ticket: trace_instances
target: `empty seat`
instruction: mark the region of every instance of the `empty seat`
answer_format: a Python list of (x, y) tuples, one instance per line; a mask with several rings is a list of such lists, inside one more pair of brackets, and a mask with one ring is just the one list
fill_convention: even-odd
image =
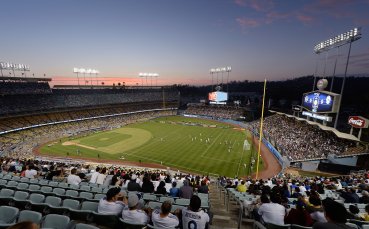
[(190, 199), (186, 199), (181, 198), (177, 199), (176, 198), (175, 203), (176, 205), (187, 206), (190, 204)]
[(59, 189), (60, 188), (68, 189), (69, 187), (68, 183), (60, 182), (58, 185)]
[(38, 181), (39, 185), (44, 186), (48, 185), (49, 183), (49, 181), (47, 180), (40, 180)]
[(48, 186), (41, 186), (40, 192), (45, 195), (49, 195), (53, 193), (53, 188)]
[(11, 201), (14, 194), (14, 190), (9, 189), (5, 188), (3, 188), (0, 192), (0, 205), (9, 205), (7, 204)]
[(16, 188), (19, 190), (28, 190), (29, 186), (29, 184), (25, 183), (19, 183)]
[(6, 175), (1, 179), (7, 180), (11, 180), (12, 178), (12, 176), (8, 174)]
[[(115, 215), (105, 214), (101, 214), (96, 212), (92, 212), (94, 224), (95, 222), (97, 225), (104, 226), (110, 228), (118, 228), (119, 226), (119, 217)], [(121, 227), (124, 228), (126, 227)]]
[(0, 187), (5, 187), (7, 185), (8, 181), (6, 180), (0, 180)]
[(85, 186), (83, 185), (79, 187), (80, 190), (90, 192), (90, 187), (89, 186)]
[(27, 183), (29, 183), (29, 178), (23, 177), (20, 179), (20, 182)]
[(92, 199), (93, 198), (93, 194), (89, 192), (80, 192), (79, 195), (80, 198), (87, 199)]
[(71, 189), (78, 190), (79, 189), (79, 185), (70, 184), (69, 187)]
[(146, 201), (156, 201), (157, 199), (156, 195), (145, 193), (143, 195), (143, 199)]
[(41, 187), (41, 186), (34, 184), (30, 184), (28, 188), (28, 190), (32, 192), (37, 191), (39, 191)]
[(99, 187), (92, 187), (91, 190), (91, 192), (98, 193), (102, 193), (103, 189)]
[(18, 221), (16, 222), (30, 221), (35, 223), (39, 225), (41, 223), (42, 215), (41, 213), (35, 211), (25, 210), (24, 210), (19, 213)]
[(50, 181), (48, 184), (49, 186), (54, 187), (58, 187), (59, 183), (60, 182)]
[(60, 229), (66, 229), (70, 221), (70, 218), (66, 216), (62, 215), (52, 214), (47, 214), (43, 219), (41, 225), (42, 228), (47, 228)]
[(21, 178), (18, 176), (13, 176), (12, 179), (14, 181), (20, 181)]
[(79, 193), (78, 191), (74, 190), (67, 190), (65, 194), (65, 195), (67, 198), (74, 197), (78, 197)]
[(38, 179), (31, 178), (29, 181), (29, 183), (35, 184), (39, 184), (39, 183)]
[(88, 221), (90, 215), (95, 211), (97, 212), (98, 207), (98, 203), (97, 202), (85, 201), (83, 202), (82, 203), (80, 209), (70, 209), (69, 213), (71, 218), (74, 220), (81, 220)]
[(89, 183), (88, 186), (93, 187), (98, 187), (99, 185), (95, 183)]
[(95, 194), (94, 198), (95, 200), (99, 200), (107, 196), (104, 194)]
[(61, 188), (54, 188), (53, 191), (53, 193), (59, 196), (63, 196), (65, 193), (66, 192), (65, 189)]
[(160, 197), (159, 200), (159, 202), (170, 201), (172, 203), (174, 203), (174, 198), (168, 197)]
[(1, 228), (5, 228), (10, 226), (16, 223), (16, 220), (18, 216), (19, 212), (19, 211), (17, 208), (9, 206), (0, 206), (0, 226)]
[(11, 180), (10, 182), (9, 180), (6, 186), (7, 188), (11, 188), (14, 189), (18, 186), (18, 182)]
[(12, 200), (11, 201), (11, 205), (20, 209), (25, 209), (28, 203), (29, 203), (28, 198), (29, 198), (29, 194), (28, 192), (20, 191), (16, 191)]
[(49, 211), (50, 213), (59, 214), (64, 214), (71, 210), (76, 210), (78, 209), (80, 204), (79, 201), (71, 199), (65, 199), (62, 204), (61, 206), (49, 206)]

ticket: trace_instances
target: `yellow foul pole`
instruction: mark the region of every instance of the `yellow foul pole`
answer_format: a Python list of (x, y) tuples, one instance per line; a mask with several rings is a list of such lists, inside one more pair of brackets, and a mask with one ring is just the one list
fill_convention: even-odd
[(259, 139), (258, 153), (256, 169), (256, 179), (258, 179), (259, 167), (260, 156), (261, 150), (261, 146), (263, 135), (263, 127), (264, 109), (265, 102), (266, 86), (266, 80), (265, 78), (264, 84), (264, 88), (262, 104), (262, 111), (260, 124)]

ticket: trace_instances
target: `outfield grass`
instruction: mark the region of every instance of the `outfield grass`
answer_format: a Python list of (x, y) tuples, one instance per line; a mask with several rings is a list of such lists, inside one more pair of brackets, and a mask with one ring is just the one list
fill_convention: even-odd
[[(104, 132), (100, 132), (73, 139), (67, 138), (47, 144), (41, 148), (41, 154), (46, 154), (58, 156), (80, 156), (84, 157), (116, 160), (121, 162), (126, 161), (147, 162), (161, 164), (168, 167), (205, 174), (209, 173), (230, 176), (241, 176), (249, 174), (249, 166), (253, 149), (246, 151), (243, 150), (243, 144), (245, 139), (250, 137), (250, 134), (245, 131), (226, 124), (208, 120), (189, 118), (178, 116), (171, 116), (154, 119), (146, 122), (132, 124), (122, 128)], [(263, 168), (262, 161), (260, 167)]]

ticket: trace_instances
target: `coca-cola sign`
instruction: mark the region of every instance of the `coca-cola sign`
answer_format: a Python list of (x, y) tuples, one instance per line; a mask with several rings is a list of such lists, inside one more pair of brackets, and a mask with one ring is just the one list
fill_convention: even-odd
[(348, 124), (355, 128), (368, 128), (369, 122), (369, 120), (361, 116), (350, 116), (348, 122)]

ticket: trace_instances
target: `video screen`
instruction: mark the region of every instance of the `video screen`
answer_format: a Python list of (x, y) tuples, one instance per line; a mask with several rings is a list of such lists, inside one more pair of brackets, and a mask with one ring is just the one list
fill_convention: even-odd
[(211, 104), (225, 104), (228, 99), (228, 94), (225, 92), (215, 91), (217, 92), (213, 92), (209, 93), (208, 98)]
[(304, 94), (303, 99), (302, 106), (306, 109), (312, 112), (319, 113), (325, 113), (336, 112), (335, 99), (336, 101), (336, 95), (332, 94), (332, 95), (327, 93), (319, 92), (312, 92)]

